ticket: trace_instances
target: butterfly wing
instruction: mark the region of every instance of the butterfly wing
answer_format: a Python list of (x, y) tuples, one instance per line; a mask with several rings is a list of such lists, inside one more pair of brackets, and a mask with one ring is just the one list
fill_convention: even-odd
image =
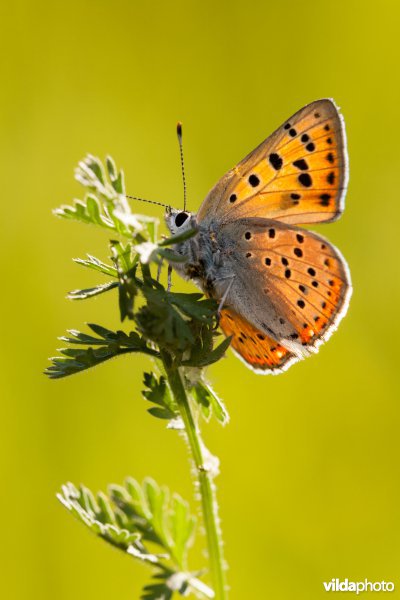
[(351, 284), (347, 265), (337, 249), (325, 239), (314, 233), (273, 220), (250, 218), (230, 223), (221, 228), (220, 239), (224, 262), (234, 277), (226, 299), (227, 307), (250, 323), (257, 329), (275, 340), (288, 350), (300, 357), (316, 350), (321, 343), (327, 340), (345, 314), (351, 293)]
[(283, 222), (294, 224), (306, 224), (336, 220), (343, 210), (348, 174), (346, 144), (344, 122), (332, 100), (324, 99), (309, 104), (295, 114), (218, 182), (208, 195), (201, 206), (197, 218), (199, 222), (215, 221), (224, 222), (252, 216), (276, 219)]
[(231, 347), (247, 365), (257, 372), (265, 374), (272, 373), (278, 374), (285, 370), (292, 364), (298, 360), (298, 358), (274, 340), (261, 331), (257, 329), (245, 319), (233, 311), (226, 309), (222, 309), (220, 317), (220, 325), (225, 334), (232, 337)]

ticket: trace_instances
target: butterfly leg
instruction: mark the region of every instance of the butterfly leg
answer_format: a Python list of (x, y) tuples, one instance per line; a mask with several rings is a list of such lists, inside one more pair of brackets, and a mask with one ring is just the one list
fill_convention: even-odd
[(172, 284), (172, 266), (170, 265), (168, 265), (168, 274), (167, 279), (168, 283), (167, 284), (167, 291), (169, 292), (171, 288)]
[(160, 280), (161, 273), (164, 261), (162, 257), (159, 263), (157, 268), (157, 272), (156, 281), (159, 282)]
[(229, 283), (220, 301), (217, 312), (219, 316), (225, 303), (226, 299), (234, 281), (234, 275), (230, 276), (225, 279), (230, 279)]

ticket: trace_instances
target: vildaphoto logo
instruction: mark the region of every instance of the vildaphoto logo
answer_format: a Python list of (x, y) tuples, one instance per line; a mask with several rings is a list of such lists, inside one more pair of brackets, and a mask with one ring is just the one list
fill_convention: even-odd
[(368, 591), (379, 592), (394, 592), (395, 586), (393, 582), (380, 581), (378, 582), (371, 582), (367, 580), (355, 582), (348, 579), (341, 580), (337, 578), (335, 578), (328, 582), (323, 582), (324, 587), (326, 592), (353, 592), (357, 594)]

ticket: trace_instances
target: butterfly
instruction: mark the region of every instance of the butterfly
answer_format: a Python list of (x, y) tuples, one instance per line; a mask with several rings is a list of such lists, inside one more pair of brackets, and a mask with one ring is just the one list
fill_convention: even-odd
[(310, 103), (296, 113), (237, 165), (222, 177), (205, 198), (197, 214), (175, 209), (166, 210), (166, 222), (171, 234), (179, 234), (195, 227), (197, 234), (175, 245), (172, 251), (187, 258), (186, 262), (173, 262), (173, 268), (184, 278), (193, 280), (204, 293), (220, 302), (220, 326), (225, 334), (232, 337), (231, 347), (247, 366), (260, 373), (280, 373), (296, 362), (316, 351), (330, 336), (346, 313), (351, 293), (351, 281), (348, 267), (340, 252), (323, 237), (298, 225), (335, 221), (342, 214), (348, 178), (348, 163), (344, 122), (334, 102), (327, 98)]

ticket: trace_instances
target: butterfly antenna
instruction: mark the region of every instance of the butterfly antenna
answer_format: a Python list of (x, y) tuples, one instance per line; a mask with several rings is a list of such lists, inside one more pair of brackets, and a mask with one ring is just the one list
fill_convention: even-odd
[(171, 208), (170, 205), (167, 205), (157, 201), (153, 201), (151, 200), (145, 199), (138, 197), (127, 195), (126, 194), (126, 198), (130, 199), (144, 202), (149, 203), (156, 205), (165, 207), (165, 208), (169, 209)]
[(185, 212), (186, 208), (187, 194), (186, 185), (186, 181), (184, 163), (183, 147), (182, 140), (182, 123), (178, 121), (177, 126), (177, 135), (179, 144), (180, 152), (181, 169), (182, 175), (183, 184), (184, 198), (184, 207), (183, 209)]

